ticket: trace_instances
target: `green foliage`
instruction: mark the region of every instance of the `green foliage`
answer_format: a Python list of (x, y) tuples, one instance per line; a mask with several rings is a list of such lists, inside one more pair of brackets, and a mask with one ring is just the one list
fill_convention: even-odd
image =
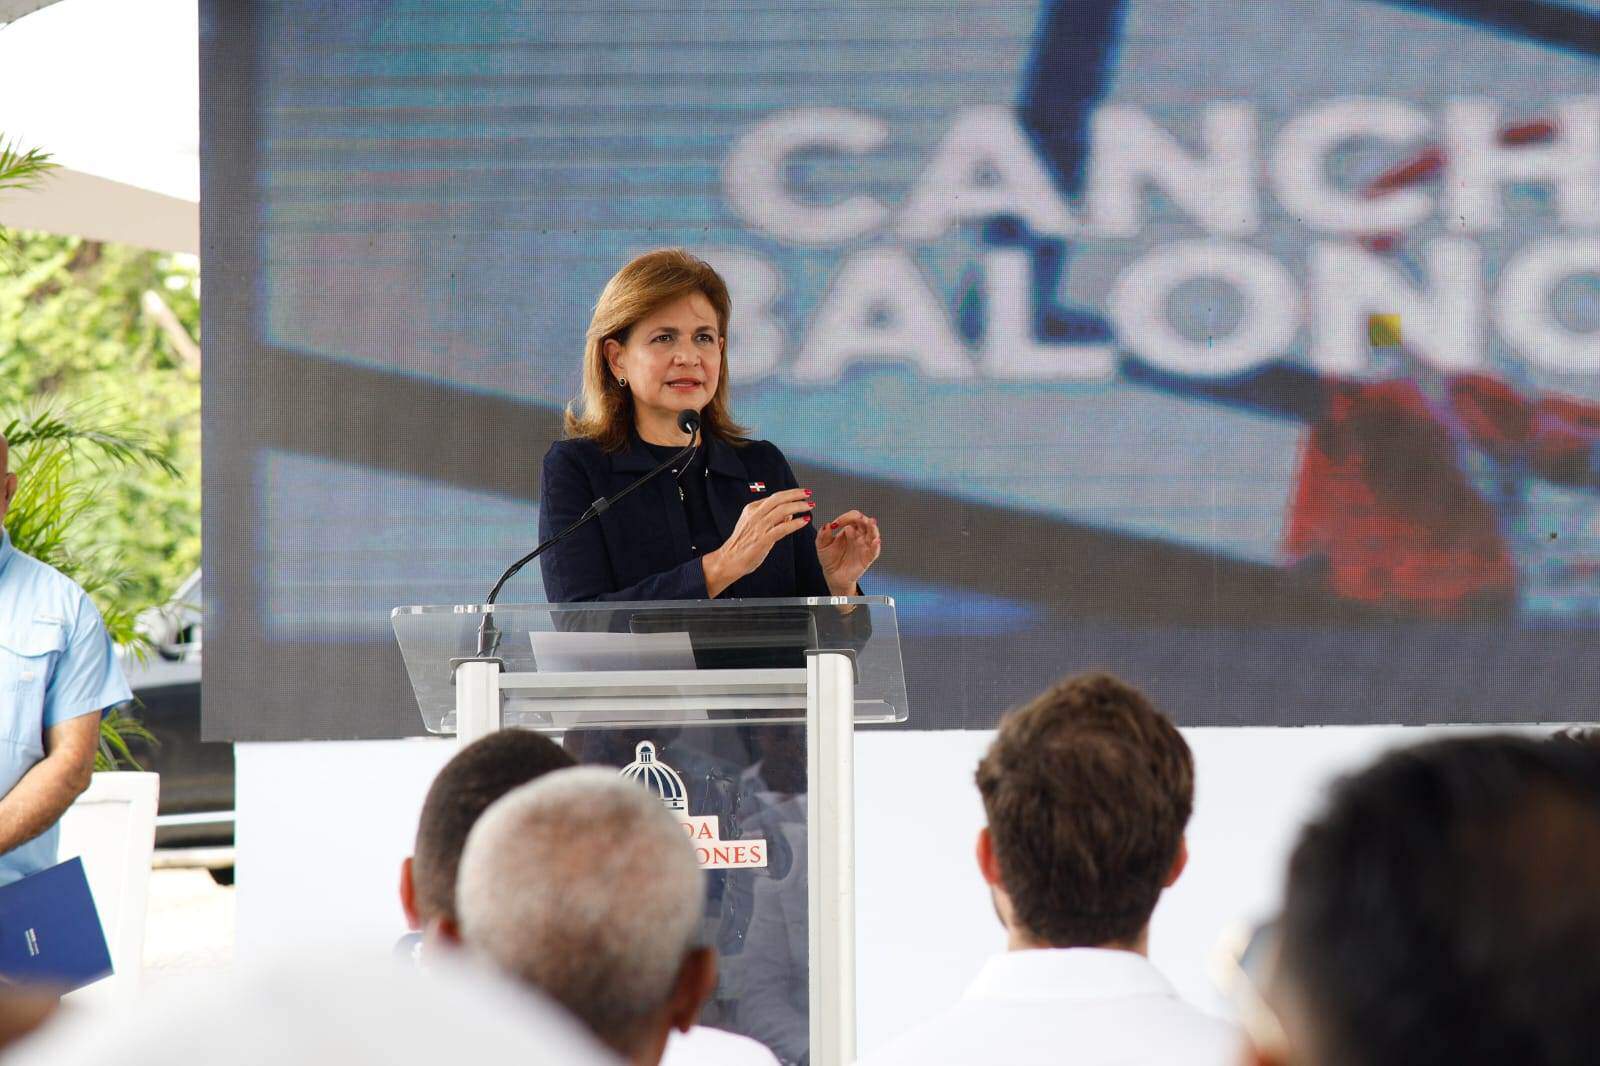
[(119, 765), (127, 765), (136, 771), (143, 768), (130, 750), (128, 739), (136, 739), (154, 746), (159, 744), (159, 740), (137, 719), (119, 707), (108, 712), (101, 721), (99, 749), (96, 754), (95, 771), (115, 770)]
[[(24, 150), (15, 139), (8, 141), (0, 139), (0, 193), (23, 190), (37, 186), (44, 176), (56, 167), (48, 153), (36, 148)], [(10, 240), (10, 233), (0, 228), (0, 247), (6, 246)]]
[(128, 575), (121, 567), (115, 545), (87, 542), (79, 533), (100, 505), (106, 484), (139, 467), (153, 468), (173, 478), (182, 476), (177, 467), (144, 439), (105, 421), (92, 410), (47, 405), (10, 420), (3, 428), (11, 447), (10, 469), (18, 475), (18, 489), (4, 521), (15, 548), (71, 576), (97, 604), (114, 641), (131, 646), (142, 644), (135, 628), (136, 613), (153, 604), (124, 596)]
[[(5, 523), (18, 549), (55, 566), (78, 582), (98, 605), (113, 639), (143, 653), (134, 621), (143, 610), (163, 603), (200, 562), (199, 371), (184, 345), (198, 337), (199, 287), (197, 269), (182, 257), (67, 237), (13, 233), (0, 263), (0, 420), (12, 442), (11, 470), (19, 475), (19, 489)], [(132, 760), (124, 738), (145, 736), (143, 727), (123, 713), (105, 718), (97, 769)]]
[(56, 168), (48, 153), (36, 148), (23, 150), (16, 139), (0, 140), (0, 191), (25, 189), (35, 187), (46, 173)]
[[(67, 237), (13, 233), (11, 254), (0, 259), (0, 423), (27, 412), (53, 411), (75, 431), (90, 434), (75, 441), (73, 465), (93, 503), (75, 514), (63, 536), (73, 551), (106, 551), (117, 563), (119, 598), (129, 614), (164, 601), (200, 564), (200, 483), (199, 376), (145, 305), (154, 292), (190, 337), (199, 338), (199, 285), (197, 269), (182, 257)], [(121, 460), (92, 438), (95, 431), (130, 442), (142, 461)], [(113, 606), (97, 595), (96, 602), (108, 614)]]

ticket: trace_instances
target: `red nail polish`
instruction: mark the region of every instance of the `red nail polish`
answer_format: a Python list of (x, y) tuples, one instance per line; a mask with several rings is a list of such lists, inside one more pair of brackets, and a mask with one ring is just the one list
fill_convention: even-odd
[(812, 520), (812, 516), (808, 514), (804, 516), (803, 521), (806, 523), (810, 523)]
[(803, 489), (804, 494), (808, 497), (812, 496), (813, 494), (812, 490), (807, 489)]

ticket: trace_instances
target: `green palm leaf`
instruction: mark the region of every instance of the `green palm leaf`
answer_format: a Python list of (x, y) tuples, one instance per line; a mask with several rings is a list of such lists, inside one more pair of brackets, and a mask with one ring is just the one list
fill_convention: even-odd
[[(23, 150), (16, 139), (6, 139), (0, 134), (0, 193), (36, 188), (48, 173), (57, 168), (49, 153), (37, 148)], [(0, 226), (0, 249), (12, 249), (12, 239), (9, 231)]]
[(112, 709), (103, 716), (100, 726), (100, 739), (94, 767), (96, 771), (110, 771), (124, 764), (135, 770), (143, 770), (142, 766), (132, 753), (128, 742), (130, 738), (141, 740), (153, 746), (159, 746), (159, 741), (144, 725), (140, 720), (123, 708), (138, 705), (136, 700), (131, 703)]
[(26, 189), (36, 187), (44, 176), (57, 167), (49, 153), (37, 148), (23, 150), (17, 140), (0, 137), (0, 191), (11, 189)]

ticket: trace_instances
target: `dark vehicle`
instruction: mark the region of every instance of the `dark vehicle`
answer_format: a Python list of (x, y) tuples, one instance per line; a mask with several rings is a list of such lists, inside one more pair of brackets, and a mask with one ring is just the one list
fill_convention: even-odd
[(231, 849), (234, 842), (234, 763), (231, 743), (201, 741), (202, 579), (197, 571), (166, 606), (142, 615), (138, 624), (152, 642), (152, 649), (143, 663), (127, 656), (123, 667), (140, 706), (133, 710), (159, 742), (155, 747), (135, 740), (130, 746), (142, 767), (162, 775), (155, 842), (158, 849), (229, 849), (205, 861), (219, 881), (232, 881)]

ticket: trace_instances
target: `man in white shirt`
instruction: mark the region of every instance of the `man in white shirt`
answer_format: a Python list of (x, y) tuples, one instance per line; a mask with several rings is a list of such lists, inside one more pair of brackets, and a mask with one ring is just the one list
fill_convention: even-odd
[(477, 819), (462, 851), (455, 893), (456, 919), (440, 923), (438, 932), (566, 1008), (605, 1044), (633, 1066), (678, 1062), (717, 1066), (775, 1064), (772, 1054), (756, 1041), (693, 1024), (716, 984), (716, 955), (699, 941), (706, 886), (683, 828), (653, 793), (607, 769), (580, 767), (555, 771), (505, 794)]
[(958, 1004), (861, 1061), (872, 1066), (984, 1063), (1063, 1066), (1236, 1063), (1240, 1050), (1233, 1029), (1184, 1002), (1147, 959), (1149, 920), (1160, 894), (1179, 877), (1187, 860), (1183, 833), (1192, 809), (1194, 762), (1177, 728), (1140, 693), (1108, 675), (1085, 675), (1064, 681), (1006, 717), (978, 768), (977, 781), (989, 822), (977, 841), (977, 862), (1007, 936), (1007, 951), (990, 959)]
[[(462, 853), (470, 831), (488, 807), (514, 789), (574, 764), (571, 756), (547, 737), (526, 730), (508, 729), (491, 733), (458, 751), (435, 778), (424, 800), (413, 855), (402, 861), (399, 898), (412, 933), (401, 942), (407, 952), (425, 961), (448, 956), (459, 943), (456, 884)], [(777, 1066), (777, 1060), (764, 1045), (747, 1037), (706, 1026), (693, 1024), (670, 1031), (662, 1066)]]
[(330, 950), (308, 959), (304, 952), (161, 982), (149, 994), (102, 1012), (66, 1007), (31, 1037), (4, 1050), (6, 1066), (176, 1066), (193, 1063), (225, 1063), (236, 1066), (624, 1066), (561, 1009), (492, 973), (461, 965), (441, 964), (427, 973), (347, 951)]

